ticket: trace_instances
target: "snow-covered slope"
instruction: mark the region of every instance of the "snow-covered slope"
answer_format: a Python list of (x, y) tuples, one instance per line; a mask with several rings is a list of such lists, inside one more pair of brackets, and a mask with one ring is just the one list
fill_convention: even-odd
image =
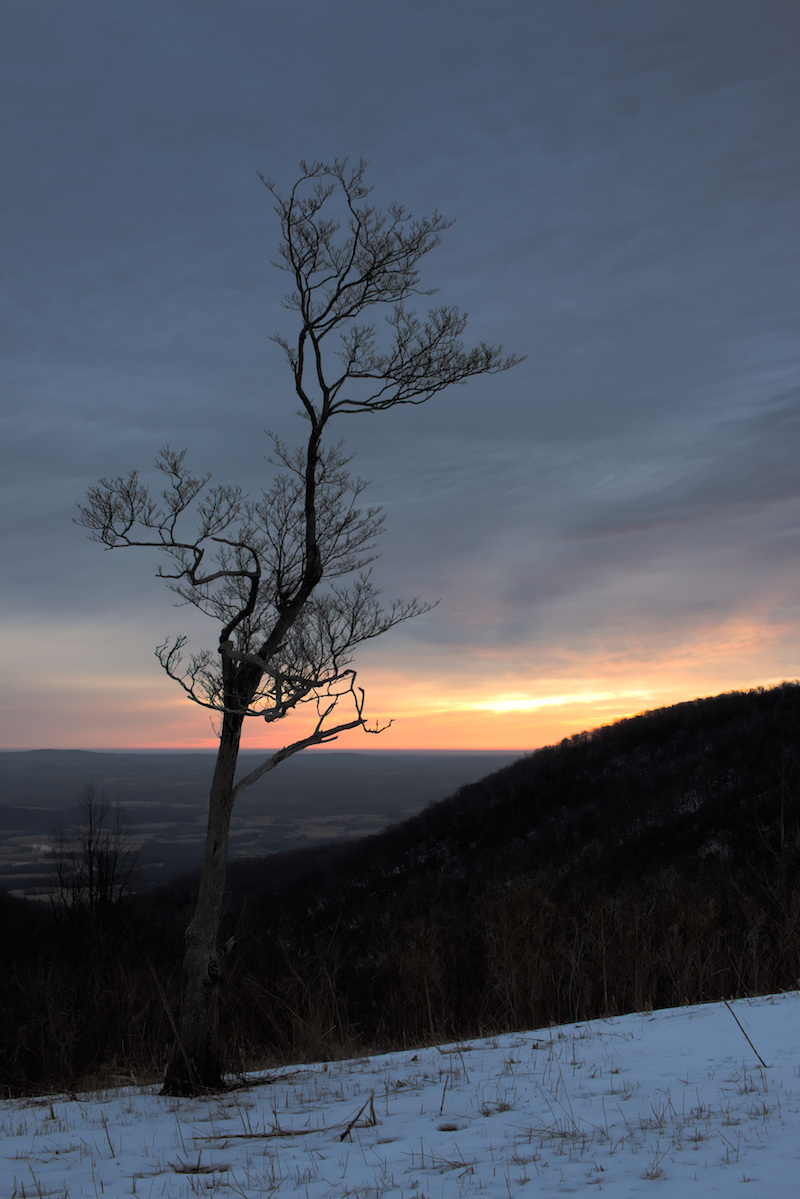
[(656, 1195), (664, 1199), (741, 1193), (764, 1199), (795, 1194), (800, 1174), (800, 992), (754, 1000), (654, 1012), (362, 1059), (275, 1070), (246, 1087), (202, 1100), (163, 1099), (153, 1089), (127, 1088), (102, 1094), (6, 1101), (0, 1105), (0, 1192), (7, 1196), (92, 1197), (307, 1196), (311, 1199), (376, 1199), (379, 1195), (418, 1199), (582, 1193), (592, 1188), (610, 1197)]

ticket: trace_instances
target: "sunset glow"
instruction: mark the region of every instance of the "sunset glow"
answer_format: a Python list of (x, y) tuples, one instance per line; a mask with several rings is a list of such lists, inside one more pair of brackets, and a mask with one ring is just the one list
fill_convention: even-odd
[[(14, 82), (4, 125), (4, 371), (0, 478), (6, 515), (0, 584), (0, 747), (214, 749), (215, 721), (164, 675), (153, 647), (185, 632), (190, 653), (217, 649), (220, 625), (181, 605), (157, 575), (164, 547), (98, 546), (73, 519), (98, 479), (136, 478), (161, 494), (153, 457), (168, 443), (197, 477), (262, 503), (274, 480), (267, 429), (292, 451), (307, 435), (286, 346), (297, 346), (301, 325), (285, 294), (298, 280), (280, 270), (282, 227), (259, 173), (288, 196), (305, 160), (363, 159), (376, 213), (400, 204), (419, 221), (441, 212), (446, 223), (408, 300), (423, 328), (430, 303), (468, 313), (460, 354), (485, 344), (521, 359), (514, 367), (378, 413), (338, 412), (324, 433), (370, 482), (363, 503), (385, 512), (371, 577), (387, 605), (419, 597), (431, 610), (355, 648), (354, 663), (375, 737), (354, 730), (327, 747), (347, 751), (532, 749), (645, 710), (800, 676), (800, 315), (798, 210), (800, 114), (796, 5), (739, 3), (732, 18), (721, 0), (680, 5), (623, 3), (537, 4), (316, 4), (312, 19), (297, 5), (188, 5), (16, 3), (0, 44)], [(272, 750), (309, 734), (313, 708), (274, 724), (248, 720), (242, 746)], [(362, 316), (384, 364), (393, 312), (383, 297)], [(327, 332), (320, 353), (340, 370), (349, 352)]]
[[(373, 651), (359, 675), (367, 696), (367, 715), (372, 725), (387, 726), (378, 737), (352, 730), (327, 747), (352, 751), (448, 749), (494, 749), (527, 751), (639, 712), (722, 691), (774, 684), (794, 675), (781, 671), (783, 630), (739, 620), (719, 629), (717, 639), (691, 640), (657, 649), (641, 645), (638, 659), (629, 652), (614, 658), (584, 650), (540, 646), (540, 660), (551, 668), (545, 674), (519, 667), (516, 677), (504, 657), (480, 653), (428, 651), (428, 669), (421, 673), (415, 651), (411, 670), (404, 671), (389, 639), (379, 655)], [(146, 652), (146, 633), (141, 633), (141, 659), (116, 676), (112, 668), (125, 632), (112, 629), (100, 640), (84, 625), (74, 625), (59, 669), (52, 673), (46, 714), (38, 695), (19, 689), (14, 710), (5, 723), (5, 747), (212, 749), (216, 746), (213, 714), (188, 701)], [(272, 726), (253, 718), (245, 724), (243, 747), (273, 749), (306, 735), (314, 716), (309, 707)], [(6, 659), (24, 678), (25, 650), (17, 637), (12, 646), (8, 637)], [(93, 661), (92, 670), (79, 665)]]

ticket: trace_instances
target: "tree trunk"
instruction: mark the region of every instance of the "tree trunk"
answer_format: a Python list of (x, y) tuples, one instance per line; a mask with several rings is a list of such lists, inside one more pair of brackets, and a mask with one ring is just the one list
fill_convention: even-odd
[(243, 717), (226, 713), (223, 717), (223, 724), (209, 799), (208, 827), (195, 912), (186, 932), (186, 949), (183, 964), (183, 998), (176, 1040), (162, 1090), (164, 1095), (191, 1095), (224, 1088), (221, 1057), (216, 1042), (216, 1034), (222, 966), (218, 940), (223, 908), (229, 828), (233, 802), (233, 790)]

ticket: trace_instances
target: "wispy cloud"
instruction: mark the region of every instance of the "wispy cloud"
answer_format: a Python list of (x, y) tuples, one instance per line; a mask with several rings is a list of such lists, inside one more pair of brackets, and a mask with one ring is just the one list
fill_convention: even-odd
[(377, 204), (397, 199), (421, 213), (437, 206), (458, 221), (432, 258), (426, 282), (470, 312), (472, 333), (528, 356), (514, 373), (452, 392), (434, 405), (340, 428), (389, 518), (376, 575), (389, 595), (442, 598), (439, 608), (362, 657), (376, 712), (397, 715), (392, 744), (525, 745), (645, 704), (798, 674), (798, 604), (800, 300), (798, 11), (778, 0), (699, 0), (691, 6), (600, 4), (545, 5), (346, 1), (307, 12), (286, 5), (225, 7), (105, 4), (76, 8), (44, 0), (7, 6), (3, 14), (3, 286), (2, 536), (2, 653), (14, 686), (5, 688), (0, 739), (10, 744), (136, 744), (212, 738), (205, 715), (171, 692), (151, 656), (152, 646), (186, 619), (154, 579), (154, 560), (99, 552), (72, 524), (75, 503), (96, 478), (147, 467), (162, 444), (186, 445), (196, 469), (253, 490), (264, 481), (265, 427), (293, 441), (299, 427), (284, 364), (268, 336), (291, 319), (280, 305), (285, 282), (271, 267), (277, 228), (257, 170), (290, 182), (300, 157), (369, 157)]

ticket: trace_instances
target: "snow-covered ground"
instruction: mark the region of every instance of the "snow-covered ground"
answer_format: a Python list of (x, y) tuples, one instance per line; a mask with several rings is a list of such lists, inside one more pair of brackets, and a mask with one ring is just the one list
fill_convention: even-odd
[(155, 1089), (127, 1088), (101, 1094), (6, 1101), (0, 1105), (0, 1194), (15, 1197), (77, 1197), (307, 1196), (311, 1199), (376, 1199), (380, 1196), (426, 1199), (603, 1192), (607, 1196), (747, 1195), (769, 1199), (797, 1194), (800, 1187), (800, 992), (754, 1000), (668, 1010), (349, 1061), (288, 1068), (265, 1074), (257, 1085), (201, 1100), (160, 1099)]

